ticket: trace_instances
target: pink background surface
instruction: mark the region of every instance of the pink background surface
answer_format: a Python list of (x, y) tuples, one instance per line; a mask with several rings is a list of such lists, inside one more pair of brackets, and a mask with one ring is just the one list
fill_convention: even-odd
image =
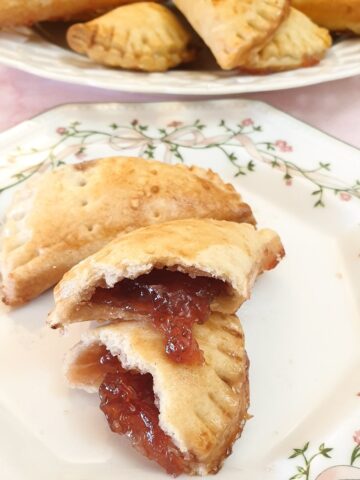
[[(13, 69), (0, 66), (0, 131), (10, 127), (56, 105), (72, 102), (141, 102), (188, 99), (200, 97), (131, 94), (75, 85), (44, 79)], [(272, 92), (243, 95), (237, 97), (250, 98), (264, 101), (340, 139), (360, 148), (360, 76), (351, 78), (298, 89), (294, 89)]]

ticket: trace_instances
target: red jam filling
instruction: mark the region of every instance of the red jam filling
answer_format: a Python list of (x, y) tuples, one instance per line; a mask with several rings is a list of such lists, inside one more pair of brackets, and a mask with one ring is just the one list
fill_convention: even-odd
[(106, 417), (111, 430), (116, 433), (128, 436), (135, 448), (151, 460), (155, 461), (170, 474), (176, 476), (186, 471), (184, 456), (159, 426), (159, 411), (155, 403), (153, 387), (153, 377), (149, 374), (141, 374), (136, 371), (128, 371), (123, 368), (117, 357), (112, 356), (106, 348), (102, 347), (102, 354), (99, 362), (106, 372), (103, 382), (99, 388), (99, 392), (101, 401), (100, 406)]
[(125, 279), (117, 284), (111, 289), (97, 288), (91, 300), (92, 302), (104, 304), (119, 308), (124, 311), (133, 312), (148, 316), (152, 319), (154, 326), (163, 333), (165, 340), (165, 351), (172, 360), (179, 363), (196, 364), (203, 363), (203, 356), (195, 339), (192, 334), (192, 328), (195, 323), (204, 323), (210, 315), (210, 305), (214, 298), (225, 292), (226, 285), (223, 281), (207, 277), (200, 276), (193, 278), (186, 274), (176, 271), (155, 269), (148, 274), (140, 276), (133, 280)]

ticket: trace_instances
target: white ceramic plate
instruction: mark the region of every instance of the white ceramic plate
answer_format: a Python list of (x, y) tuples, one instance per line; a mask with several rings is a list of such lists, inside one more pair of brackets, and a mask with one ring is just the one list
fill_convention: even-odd
[(11, 31), (0, 31), (0, 62), (44, 77), (62, 81), (123, 91), (147, 93), (178, 94), (213, 95), (278, 90), (305, 86), (348, 77), (360, 74), (360, 38), (343, 40), (335, 44), (318, 66), (269, 75), (238, 75), (232, 72), (225, 72), (205, 63), (201, 70), (179, 69), (163, 73), (143, 73), (111, 69), (95, 64), (87, 58), (56, 45), (45, 39), (43, 35), (52, 37), (51, 27), (45, 26), (42, 30), (42, 35), (28, 28), (22, 28)]
[[(141, 155), (169, 162), (181, 161), (213, 169), (235, 186), (252, 205), (260, 226), (270, 226), (280, 233), (288, 255), (275, 270), (258, 280), (251, 299), (240, 310), (251, 364), (251, 419), (218, 476), (218, 480), (316, 480), (360, 479), (360, 309), (360, 152), (262, 103), (232, 100), (217, 102), (119, 105), (115, 104), (66, 105), (47, 112), (0, 135), (0, 180), (3, 189), (51, 166), (109, 155)], [(99, 408), (97, 396), (69, 390), (62, 376), (62, 359), (68, 348), (78, 340), (79, 333), (86, 325), (72, 327), (64, 337), (44, 326), (46, 315), (52, 306), (52, 295), (48, 293), (23, 308), (11, 311), (3, 306), (0, 315), (0, 478), (5, 480), (88, 480), (130, 478), (135, 480), (167, 478), (158, 468), (132, 450), (127, 441), (110, 432)], [(14, 186), (0, 194), (2, 211)]]

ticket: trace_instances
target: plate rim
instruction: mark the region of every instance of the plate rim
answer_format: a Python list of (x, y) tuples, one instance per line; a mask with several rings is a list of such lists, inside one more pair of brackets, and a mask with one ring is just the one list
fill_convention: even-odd
[[(199, 87), (195, 88), (187, 86), (169, 86), (165, 85), (151, 84), (145, 80), (141, 85), (132, 84), (130, 79), (117, 87), (116, 82), (110, 85), (101, 78), (93, 80), (92, 75), (80, 76), (69, 75), (64, 72), (54, 72), (48, 69), (41, 68), (28, 63), (17, 58), (9, 58), (0, 54), (0, 64), (12, 67), (30, 74), (56, 81), (60, 81), (65, 83), (79, 85), (113, 91), (126, 92), (126, 93), (170, 95), (210, 96), (212, 97), (220, 95), (228, 96), (228, 95), (244, 93), (254, 93), (285, 90), (304, 87), (349, 78), (360, 75), (360, 63), (341, 70), (337, 72), (333, 72), (331, 78), (322, 79), (321, 76), (314, 78), (312, 76), (300, 77), (300, 80), (290, 85), (264, 85), (257, 82), (245, 84), (227, 85), (225, 86), (221, 85), (214, 89), (207, 89), (212, 84), (211, 80), (206, 81), (202, 80), (207, 86)], [(34, 30), (30, 27), (23, 27), (39, 36), (42, 40), (47, 41)], [(271, 74), (272, 77), (278, 75), (286, 74), (292, 71), (286, 72), (279, 72)], [(308, 70), (308, 68), (301, 68), (293, 71), (303, 71)], [(62, 50), (61, 46), (50, 44), (55, 48)], [(9, 32), (21, 35), (16, 30), (12, 31), (10, 28)], [(117, 72), (123, 71), (118, 68)], [(0, 36), (2, 32), (0, 29)]]

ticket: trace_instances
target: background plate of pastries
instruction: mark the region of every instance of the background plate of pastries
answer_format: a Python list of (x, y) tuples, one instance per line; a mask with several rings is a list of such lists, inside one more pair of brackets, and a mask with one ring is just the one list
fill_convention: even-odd
[(150, 93), (210, 95), (274, 90), (297, 87), (353, 76), (360, 72), (360, 0), (327, 1), (323, 0), (199, 0), (148, 1), (128, 0), (63, 1), (49, 0), (44, 8), (42, 1), (4, 0), (0, 14), (0, 62), (53, 79), (117, 90)]

